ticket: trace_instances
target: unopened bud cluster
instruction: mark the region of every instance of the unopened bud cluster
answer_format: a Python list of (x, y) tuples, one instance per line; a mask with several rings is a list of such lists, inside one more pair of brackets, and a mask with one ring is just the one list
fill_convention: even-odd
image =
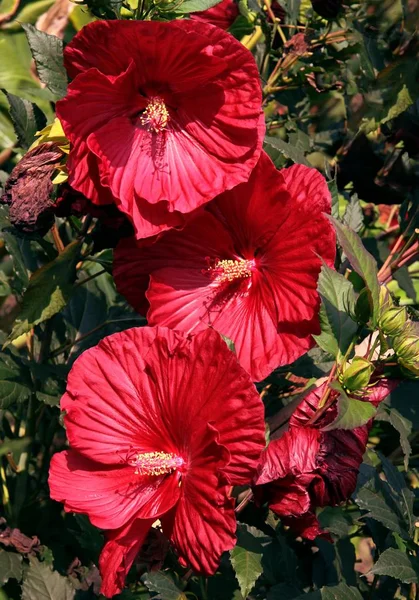
[(388, 336), (390, 344), (396, 355), (399, 364), (412, 375), (419, 376), (419, 324), (408, 319), (406, 308), (395, 306), (387, 289), (382, 285), (380, 292), (380, 309), (379, 328), (383, 335)]

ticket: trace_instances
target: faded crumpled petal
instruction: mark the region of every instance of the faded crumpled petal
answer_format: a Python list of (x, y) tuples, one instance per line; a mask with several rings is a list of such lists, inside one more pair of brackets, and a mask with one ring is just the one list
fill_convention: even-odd
[(50, 142), (39, 145), (28, 151), (12, 171), (6, 182), (1, 202), (10, 206), (9, 216), (12, 224), (23, 231), (29, 233), (37, 232), (43, 234), (49, 230), (54, 221), (54, 201), (51, 197), (53, 189), (52, 177), (64, 154), (55, 143)]

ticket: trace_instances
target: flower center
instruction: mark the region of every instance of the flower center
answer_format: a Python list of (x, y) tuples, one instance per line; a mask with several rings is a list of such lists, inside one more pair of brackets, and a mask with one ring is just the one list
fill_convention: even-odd
[(162, 132), (167, 126), (167, 125), (170, 120), (170, 115), (162, 98), (154, 95), (150, 100), (141, 117), (141, 124), (147, 126), (148, 130), (157, 133)]
[(137, 453), (129, 463), (130, 465), (135, 467), (135, 474), (144, 475), (158, 476), (170, 473), (183, 466), (184, 462), (184, 459), (172, 453), (159, 452), (142, 453)]
[(253, 260), (239, 259), (229, 259), (223, 260), (215, 259), (213, 266), (209, 266), (208, 271), (216, 278), (219, 283), (227, 282), (231, 282), (238, 280), (246, 279), (252, 276), (252, 272), (255, 265)]

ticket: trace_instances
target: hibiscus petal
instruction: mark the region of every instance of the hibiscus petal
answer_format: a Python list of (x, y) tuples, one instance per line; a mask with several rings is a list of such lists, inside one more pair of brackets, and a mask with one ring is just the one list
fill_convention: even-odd
[(239, 12), (238, 4), (233, 0), (223, 0), (216, 5), (206, 10), (193, 13), (189, 16), (193, 20), (204, 21), (226, 30), (231, 26), (240, 13)]
[(49, 481), (51, 498), (64, 503), (65, 510), (69, 512), (86, 513), (94, 525), (103, 529), (115, 529), (122, 526), (133, 517), (156, 518), (173, 507), (179, 496), (178, 480), (175, 474), (168, 476), (143, 477), (135, 474), (135, 467), (126, 467), (104, 466), (85, 458), (76, 452), (71, 450), (55, 454), (52, 458)]
[[(145, 358), (147, 374), (155, 386), (155, 401), (160, 403), (160, 409), (168, 429), (170, 428), (177, 447), (187, 446), (191, 454), (193, 463), (196, 455), (200, 456), (202, 441), (197, 433), (197, 428), (211, 423), (218, 435), (218, 443), (227, 448), (229, 452), (229, 463), (222, 466), (223, 473), (232, 485), (250, 483), (265, 443), (264, 434), (264, 408), (259, 396), (247, 373), (241, 368), (234, 354), (229, 350), (219, 334), (212, 330), (208, 329), (192, 337), (186, 344), (185, 338), (167, 330), (165, 339), (153, 345)], [(179, 424), (179, 414), (183, 416)]]
[(152, 80), (163, 81), (169, 76), (176, 87), (189, 90), (204, 83), (224, 70), (226, 66), (226, 59), (206, 52), (209, 28), (205, 25), (198, 25), (194, 31), (185, 31), (181, 23), (125, 21), (110, 22), (98, 21), (83, 28), (65, 48), (65, 65), (69, 75), (73, 78), (93, 67), (108, 75), (115, 76), (128, 67), (131, 58), (137, 66), (137, 79), (139, 84)]
[(75, 362), (68, 378), (67, 391), (61, 401), (61, 408), (66, 411), (65, 420), (70, 445), (92, 460), (106, 464), (122, 464), (127, 462), (127, 457), (134, 451), (142, 452), (159, 451), (171, 452), (175, 450), (170, 432), (161, 421), (160, 410), (156, 404), (154, 390), (144, 369), (144, 358), (156, 336), (156, 330), (149, 328), (134, 328), (104, 338), (97, 346), (86, 351)]
[(136, 556), (140, 550), (145, 540), (153, 522), (153, 519), (143, 520), (138, 519), (131, 522), (117, 530), (105, 532), (106, 542), (102, 550), (99, 561), (100, 570), (102, 578), (102, 583), (100, 591), (105, 597), (110, 598), (121, 592), (124, 586), (126, 577)]
[(222, 456), (225, 451), (214, 439), (214, 430), (207, 428), (200, 437), (199, 446), (195, 450), (191, 468), (183, 482), (182, 494), (172, 518), (172, 522), (168, 525), (168, 520), (163, 520), (163, 530), (170, 538), (178, 553), (181, 564), (190, 566), (196, 572), (210, 575), (214, 573), (218, 566), (222, 553), (234, 547), (235, 541), (236, 520), (234, 510), (234, 501), (227, 496), (227, 487), (220, 487), (217, 473)]
[(75, 81), (69, 84), (66, 97), (58, 101), (56, 105), (56, 112), (68, 139), (73, 143), (81, 137), (85, 140), (90, 133), (116, 117), (138, 113), (146, 107), (147, 101), (138, 93), (133, 75), (136, 67), (132, 59), (127, 69), (115, 77), (110, 78), (93, 68), (79, 75)]

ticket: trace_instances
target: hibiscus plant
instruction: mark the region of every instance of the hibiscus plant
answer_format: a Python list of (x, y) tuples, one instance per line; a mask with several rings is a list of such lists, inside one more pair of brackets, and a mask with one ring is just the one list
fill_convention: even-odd
[(419, 597), (419, 436), (419, 3), (411, 0), (53, 0), (0, 2), (0, 257), (0, 600), (91, 600), (110, 597), (125, 600), (413, 600)]

